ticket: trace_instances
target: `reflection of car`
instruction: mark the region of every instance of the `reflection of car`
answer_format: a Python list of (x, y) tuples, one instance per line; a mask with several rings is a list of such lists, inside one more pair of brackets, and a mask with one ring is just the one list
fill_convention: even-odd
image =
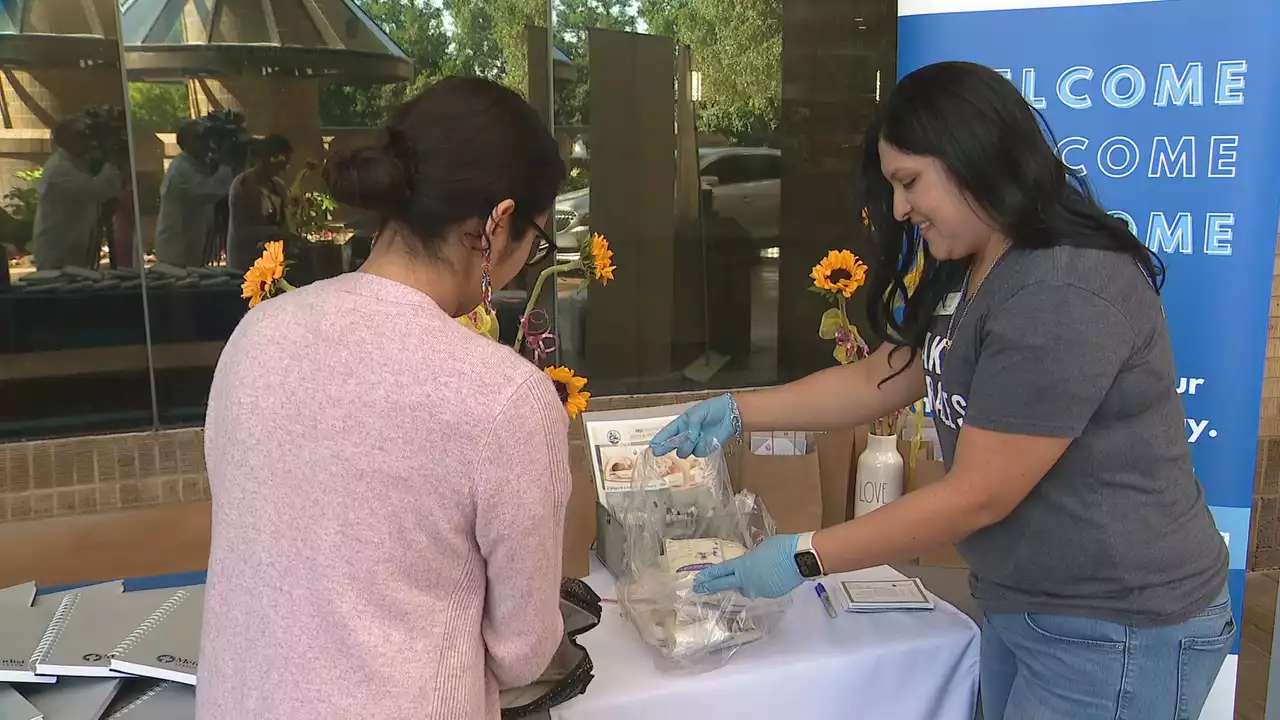
[[(780, 211), (781, 151), (772, 148), (727, 147), (699, 149), (700, 173), (705, 184), (711, 186), (715, 211), (740, 223), (758, 244), (767, 245), (779, 236)], [(585, 188), (558, 196), (554, 212), (557, 252), (564, 253), (575, 252), (586, 234), (590, 234), (590, 188)]]

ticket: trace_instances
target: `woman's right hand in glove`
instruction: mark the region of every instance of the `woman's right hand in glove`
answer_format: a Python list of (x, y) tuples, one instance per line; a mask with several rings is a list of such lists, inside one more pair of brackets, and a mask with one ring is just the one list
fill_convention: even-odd
[(655, 457), (665, 455), (674, 449), (678, 457), (687, 459), (691, 454), (700, 457), (706, 457), (737, 435), (741, 429), (741, 421), (736, 403), (729, 393), (700, 402), (686, 411), (657, 434), (649, 444)]

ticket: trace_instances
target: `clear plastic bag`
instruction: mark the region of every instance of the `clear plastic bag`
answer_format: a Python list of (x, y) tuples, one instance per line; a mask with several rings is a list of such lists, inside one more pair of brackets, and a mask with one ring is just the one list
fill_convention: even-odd
[[(655, 650), (657, 667), (669, 671), (704, 671), (722, 666), (740, 647), (769, 635), (790, 607), (790, 598), (749, 600), (736, 591), (701, 594), (693, 591), (694, 577), (706, 567), (744, 554), (775, 532), (773, 523), (759, 498), (748, 491), (734, 495), (722, 450), (718, 446), (705, 458), (680, 459), (671, 453), (658, 457), (646, 448), (636, 461), (630, 490), (621, 492), (615, 512), (625, 529), (627, 566), (617, 582), (619, 604), (644, 641)], [(676, 448), (685, 438), (678, 436), (669, 442)]]

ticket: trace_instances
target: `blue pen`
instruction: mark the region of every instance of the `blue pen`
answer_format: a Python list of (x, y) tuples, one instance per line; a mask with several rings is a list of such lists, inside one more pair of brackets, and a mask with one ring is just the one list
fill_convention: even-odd
[(833, 619), (838, 617), (838, 613), (823, 584), (819, 581), (815, 586), (815, 590), (817, 594), (822, 601), (826, 609), (828, 615)]

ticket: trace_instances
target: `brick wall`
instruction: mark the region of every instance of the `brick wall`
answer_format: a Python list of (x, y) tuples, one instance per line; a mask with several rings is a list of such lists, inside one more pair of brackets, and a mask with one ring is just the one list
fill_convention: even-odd
[(0, 445), (0, 522), (74, 515), (153, 505), (208, 500), (209, 494), (203, 451), (203, 429), (197, 428), (159, 432), (90, 437)]
[(1280, 568), (1280, 254), (1274, 268), (1273, 284), (1267, 340), (1252, 515), (1248, 569), (1252, 571)]
[[(0, 523), (109, 512), (122, 509), (209, 501), (210, 494), (203, 452), (203, 428), (0, 445)], [(595, 509), (596, 493), (581, 421), (570, 424), (569, 443), (573, 480), (565, 531), (564, 572), (580, 578), (588, 574), (590, 549), (595, 539)], [(697, 401), (717, 393), (704, 392), (593, 398), (590, 409), (600, 411)]]
[[(204, 439), (202, 427), (157, 432), (87, 437), (0, 445), (0, 522), (65, 516), (175, 503), (207, 501), (210, 497), (204, 458)], [(687, 402), (704, 398), (716, 393), (707, 392), (594, 398), (590, 409), (599, 411)], [(575, 491), (589, 492), (593, 502), (594, 488), (581, 422), (573, 422), (569, 436)]]
[(1259, 439), (1252, 516), (1248, 570), (1263, 570), (1280, 568), (1280, 539), (1277, 534), (1280, 517), (1280, 437), (1264, 437)]

